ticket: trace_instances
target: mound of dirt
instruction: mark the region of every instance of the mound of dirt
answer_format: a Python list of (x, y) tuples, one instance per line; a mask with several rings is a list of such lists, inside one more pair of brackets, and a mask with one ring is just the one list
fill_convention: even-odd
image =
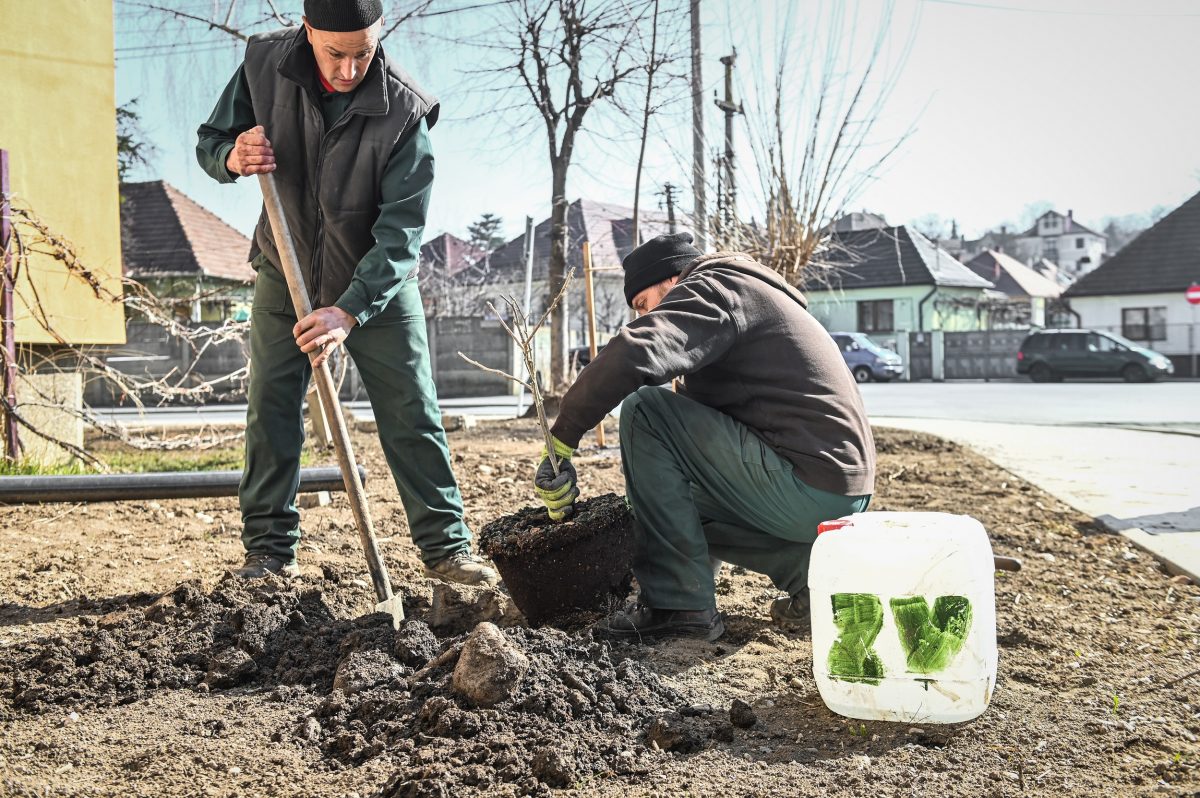
[(228, 575), (207, 595), (194, 583), (185, 583), (144, 609), (128, 608), (97, 618), (83, 618), (81, 632), (27, 644), (14, 650), (5, 686), (14, 708), (39, 713), (51, 705), (98, 706), (130, 703), (152, 690), (181, 688), (220, 689), (244, 685), (300, 684), (327, 691), (332, 686), (338, 664), (347, 650), (392, 650), (393, 634), (387, 617), (380, 613), (349, 621), (335, 618), (320, 589), (309, 587), (296, 589), (278, 577), (249, 582)]
[(410, 618), (396, 631), (383, 613), (345, 621), (334, 616), (320, 588), (271, 579), (248, 582), (228, 576), (208, 594), (187, 582), (146, 608), (128, 608), (97, 619), (82, 619), (80, 631), (27, 644), (14, 650), (0, 686), (0, 716), (44, 714), (61, 708), (129, 704), (160, 690), (193, 689), (201, 692), (275, 688), (272, 697), (313, 708), (274, 734), (274, 739), (318, 748), (335, 767), (356, 765), (384, 753), (400, 765), (381, 793), (386, 796), (445, 796), (483, 789), (513, 794), (538, 794), (599, 773), (642, 774), (649, 772), (661, 749), (694, 750), (711, 737), (724, 738), (718, 723), (698, 723), (684, 696), (639, 661), (620, 655), (585, 631), (571, 634), (555, 629), (500, 628), (485, 622), (466, 634), (441, 639), (420, 619)]

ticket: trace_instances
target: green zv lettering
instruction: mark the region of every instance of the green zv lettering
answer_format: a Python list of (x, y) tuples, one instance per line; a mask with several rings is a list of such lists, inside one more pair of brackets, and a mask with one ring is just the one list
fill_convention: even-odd
[(944, 670), (962, 648), (971, 628), (972, 610), (970, 602), (966, 597), (949, 595), (936, 598), (932, 613), (924, 597), (907, 597), (891, 599), (890, 604), (902, 647), (906, 655), (908, 672), (928, 674)]
[(834, 619), (839, 635), (830, 648), (828, 659), (828, 671), (831, 676), (849, 681), (878, 685), (884, 674), (883, 664), (872, 646), (882, 627), (883, 617), (882, 604), (878, 596), (861, 593), (838, 593), (831, 596)]

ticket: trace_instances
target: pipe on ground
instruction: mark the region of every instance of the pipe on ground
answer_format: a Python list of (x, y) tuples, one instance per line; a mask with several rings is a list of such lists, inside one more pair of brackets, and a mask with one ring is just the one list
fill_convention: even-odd
[[(48, 476), (24, 476), (0, 477), (0, 504), (21, 504), (63, 502), (96, 502), (237, 496), (242, 470), (199, 472), (155, 472), (149, 473)], [(299, 493), (345, 490), (343, 479), (338, 467), (301, 468)], [(359, 465), (359, 479), (366, 481), (366, 470)]]

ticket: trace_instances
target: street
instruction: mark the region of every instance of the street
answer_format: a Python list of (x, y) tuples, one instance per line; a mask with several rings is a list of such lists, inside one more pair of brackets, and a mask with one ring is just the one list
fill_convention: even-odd
[[(964, 382), (870, 383), (860, 386), (870, 417), (919, 418), (1048, 425), (1106, 424), (1139, 427), (1183, 427), (1200, 429), (1200, 382), (1189, 381), (1134, 384), (1098, 381), (1040, 384), (1018, 381), (988, 382)], [(178, 408), (148, 408), (140, 412), (132, 408), (96, 409), (104, 420), (142, 427), (186, 427), (245, 423), (245, 404)], [(517, 398), (510, 396), (441, 399), (444, 414), (471, 415), (482, 419), (515, 417)], [(375, 418), (367, 401), (347, 402), (344, 408), (357, 420), (369, 421)]]
[(1074, 424), (1114, 424), (1138, 426), (1180, 425), (1200, 425), (1200, 382), (1188, 381), (1132, 384), (1110, 381), (1073, 382), (1038, 384), (1022, 381), (994, 382), (958, 381), (954, 382), (870, 383), (861, 386), (869, 415), (874, 417), (930, 418), (1043, 425)]

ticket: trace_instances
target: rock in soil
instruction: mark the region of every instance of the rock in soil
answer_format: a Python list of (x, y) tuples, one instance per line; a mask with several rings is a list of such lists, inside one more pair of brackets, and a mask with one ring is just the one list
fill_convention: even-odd
[(433, 588), (432, 608), (428, 618), (429, 626), (445, 634), (459, 634), (469, 631), (481, 622), (489, 622), (502, 626), (511, 626), (520, 623), (522, 619), (521, 613), (506, 594), (494, 587), (474, 586), (436, 582)]
[(467, 638), (453, 673), (452, 688), (478, 707), (491, 707), (511, 697), (524, 677), (529, 667), (528, 659), (493, 623), (481, 623)]
[(746, 702), (740, 699), (736, 699), (732, 701), (729, 711), (729, 719), (732, 724), (740, 728), (749, 728), (754, 726), (757, 722), (757, 716), (752, 707)]

